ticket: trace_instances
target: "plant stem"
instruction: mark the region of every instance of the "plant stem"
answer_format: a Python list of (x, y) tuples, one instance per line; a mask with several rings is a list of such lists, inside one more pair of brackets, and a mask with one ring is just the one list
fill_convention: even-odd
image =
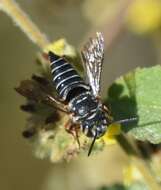
[(161, 188), (159, 184), (157, 182), (146, 162), (143, 158), (141, 154), (137, 148), (137, 146), (135, 146), (131, 143), (130, 142), (127, 137), (126, 137), (122, 134), (117, 137), (117, 140), (120, 145), (130, 158), (132, 163), (137, 167), (144, 178), (147, 184), (151, 190), (160, 190)]
[(29, 17), (20, 7), (14, 0), (0, 0), (0, 10), (4, 11), (16, 24), (18, 26), (19, 26), (22, 31), (26, 34), (28, 38), (42, 49), (47, 45), (49, 44), (49, 40), (47, 38), (32, 21)]
[(124, 136), (126, 135), (121, 134), (116, 137), (118, 142), (123, 149), (126, 153), (127, 155), (141, 157), (140, 152), (136, 149), (137, 148), (133, 146), (132, 143), (131, 144), (127, 137)]
[(155, 178), (152, 174), (152, 173), (150, 169), (145, 161), (140, 159), (140, 158), (133, 156), (131, 158), (131, 162), (137, 167), (144, 178), (146, 182), (146, 183), (151, 190), (160, 190), (161, 188), (159, 184), (157, 182)]

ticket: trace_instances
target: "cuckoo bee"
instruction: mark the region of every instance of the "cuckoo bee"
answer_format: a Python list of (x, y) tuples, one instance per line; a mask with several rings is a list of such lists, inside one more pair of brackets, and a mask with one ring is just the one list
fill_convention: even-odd
[[(103, 37), (101, 33), (97, 33), (95, 38), (91, 38), (87, 44), (84, 47), (81, 53), (85, 71), (87, 76), (87, 82), (81, 77), (73, 67), (66, 59), (64, 56), (59, 56), (54, 53), (50, 51), (48, 54), (49, 58), (52, 77), (52, 81), (56, 88), (58, 95), (59, 99), (53, 98), (59, 109), (71, 115), (70, 125), (78, 124), (87, 137), (93, 138), (93, 140), (88, 153), (89, 156), (91, 152), (96, 139), (97, 139), (104, 135), (108, 127), (112, 122), (109, 115), (108, 110), (105, 106), (101, 101), (100, 96), (100, 82), (102, 67), (104, 56), (104, 41)], [(127, 119), (122, 121), (128, 121)]]

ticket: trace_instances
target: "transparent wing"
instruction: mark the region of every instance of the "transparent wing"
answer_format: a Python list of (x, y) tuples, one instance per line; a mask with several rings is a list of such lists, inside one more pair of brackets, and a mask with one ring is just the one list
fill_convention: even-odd
[(100, 90), (100, 82), (102, 67), (102, 65), (104, 57), (104, 41), (103, 37), (101, 33), (97, 33), (96, 36), (97, 34), (96, 38), (91, 38), (84, 47), (81, 53), (82, 53), (82, 56), (87, 74), (87, 75), (89, 82), (90, 85), (92, 89), (92, 91), (95, 97), (99, 96)]

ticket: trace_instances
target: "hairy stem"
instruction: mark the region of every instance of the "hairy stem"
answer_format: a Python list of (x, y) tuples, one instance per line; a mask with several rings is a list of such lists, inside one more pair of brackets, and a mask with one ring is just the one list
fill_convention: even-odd
[(42, 49), (47, 45), (49, 44), (49, 40), (47, 38), (39, 29), (32, 21), (29, 17), (20, 7), (14, 0), (0, 0), (0, 10), (4, 11), (16, 24), (18, 26), (19, 26), (22, 31), (26, 34), (28, 38)]
[(130, 158), (132, 163), (137, 167), (144, 178), (146, 182), (150, 189), (155, 190), (160, 190), (161, 187), (160, 186), (157, 182), (154, 176), (153, 176), (151, 171), (147, 163), (143, 158), (136, 146), (131, 143), (130, 142), (127, 137), (126, 137), (122, 134), (117, 137), (117, 140), (120, 145)]
[(152, 174), (151, 170), (150, 169), (145, 161), (140, 159), (141, 158), (136, 157), (132, 156), (134, 157), (131, 157), (131, 160), (133, 164), (137, 167), (144, 178), (148, 186), (151, 190), (160, 190), (161, 188), (159, 184), (157, 182), (155, 178)]

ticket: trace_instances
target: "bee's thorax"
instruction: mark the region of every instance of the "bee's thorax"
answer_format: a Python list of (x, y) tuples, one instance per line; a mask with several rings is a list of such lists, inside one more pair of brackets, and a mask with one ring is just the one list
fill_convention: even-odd
[(97, 137), (99, 137), (103, 135), (106, 130), (106, 128), (109, 123), (103, 110), (101, 102), (92, 95), (90, 91), (87, 91), (73, 98), (69, 103), (69, 108), (72, 113), (74, 113), (73, 120), (73, 122), (75, 122), (79, 123), (81, 127), (83, 132), (89, 137), (93, 137), (97, 130)]

